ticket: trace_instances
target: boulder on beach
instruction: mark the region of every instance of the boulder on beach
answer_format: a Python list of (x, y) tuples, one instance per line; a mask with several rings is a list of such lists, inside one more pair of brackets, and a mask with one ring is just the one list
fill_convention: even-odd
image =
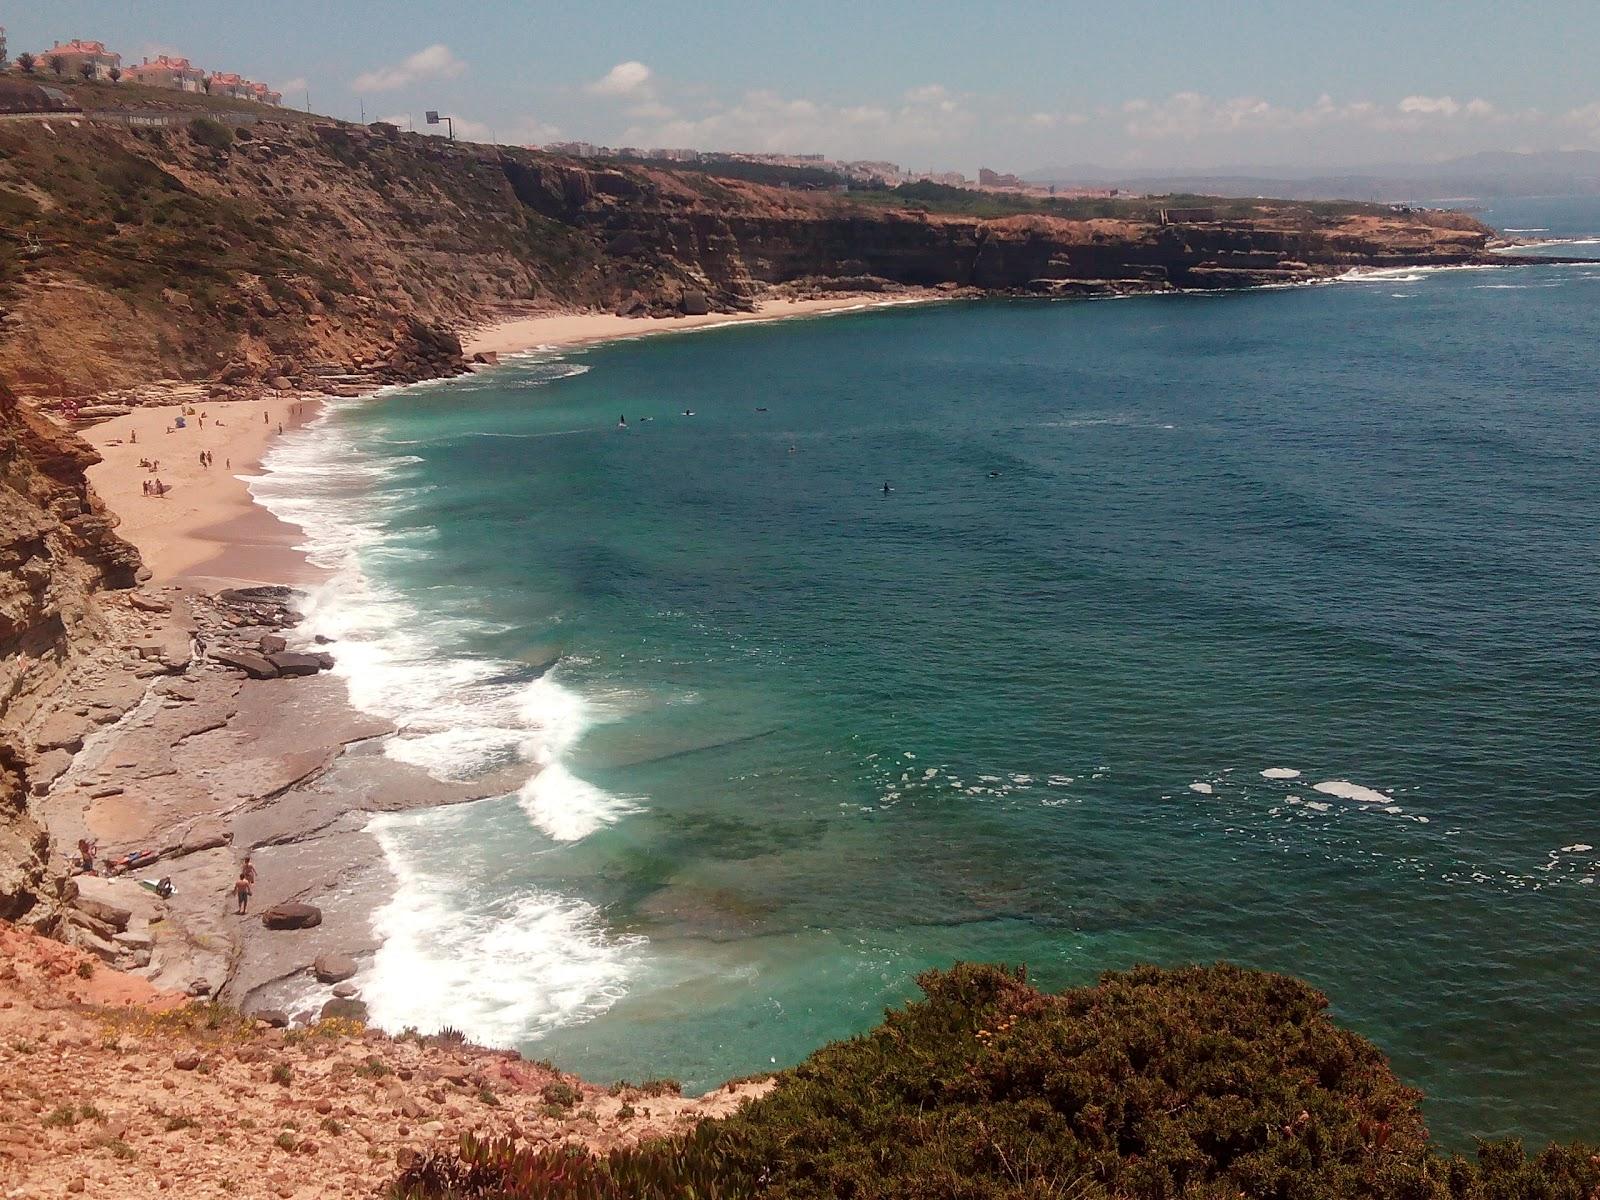
[(315, 674), (322, 669), (322, 655), (287, 651), (268, 654), (267, 659), (278, 675), (286, 677), (305, 676)]
[(279, 1009), (264, 1008), (254, 1010), (248, 1014), (252, 1018), (265, 1023), (274, 1028), (284, 1028), (289, 1025), (290, 1019), (287, 1013)]
[(288, 646), (286, 640), (281, 634), (267, 634), (262, 636), (259, 643), (262, 653), (268, 656), (286, 651)]
[(334, 986), (332, 990), (335, 997), (341, 999), (355, 999), (359, 997), (360, 992), (358, 987), (352, 982), (343, 982)]
[(127, 929), (132, 916), (131, 910), (126, 903), (129, 884), (93, 875), (73, 877), (67, 883), (64, 898), (70, 906), (119, 932)]
[(214, 648), (209, 651), (209, 657), (215, 661), (242, 671), (251, 678), (262, 679), (276, 678), (280, 671), (269, 658), (254, 652), (221, 648)]
[(319, 982), (327, 984), (336, 984), (349, 979), (357, 973), (358, 967), (354, 959), (348, 956), (339, 954), (323, 954), (316, 958), (312, 967), (313, 973)]
[(368, 1019), (368, 1006), (358, 999), (335, 998), (325, 1002), (320, 1013), (321, 1019), (340, 1018), (364, 1022)]
[(310, 928), (319, 925), (322, 919), (322, 912), (318, 906), (295, 902), (290, 902), (273, 906), (261, 914), (262, 923), (267, 929), (282, 930)]

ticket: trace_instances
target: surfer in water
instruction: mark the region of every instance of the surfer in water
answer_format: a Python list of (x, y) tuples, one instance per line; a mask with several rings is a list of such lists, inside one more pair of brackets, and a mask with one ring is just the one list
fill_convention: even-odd
[(627, 429), (627, 424), (625, 414), (619, 416), (619, 420), (617, 426), (620, 429)]
[(886, 480), (882, 486), (881, 490), (882, 494), (886, 495), (890, 494), (893, 490), (890, 484)]
[(683, 416), (687, 417), (691, 417), (695, 415), (694, 411), (689, 409), (685, 409), (682, 414)]

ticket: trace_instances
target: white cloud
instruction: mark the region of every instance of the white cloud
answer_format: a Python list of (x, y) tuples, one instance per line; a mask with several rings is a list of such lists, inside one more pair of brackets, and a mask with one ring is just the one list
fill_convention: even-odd
[(908, 90), (900, 104), (839, 106), (762, 89), (746, 92), (736, 103), (703, 105), (700, 114), (631, 125), (622, 136), (628, 144), (682, 146), (716, 150), (802, 153), (819, 152), (842, 157), (879, 157), (886, 153), (954, 144), (974, 132), (977, 119), (960, 98), (938, 84)]
[(1414, 95), (1405, 98), (1398, 104), (1400, 113), (1453, 116), (1461, 111), (1461, 105), (1451, 96), (1433, 97)]
[(443, 43), (435, 43), (397, 63), (386, 65), (360, 74), (351, 83), (352, 91), (365, 92), (396, 90), (421, 81), (450, 78), (460, 75), (467, 65)]
[(309, 88), (309, 81), (304, 77), (295, 77), (284, 81), (276, 86), (275, 90), (279, 91), (287, 98), (306, 92)]
[(605, 75), (587, 85), (585, 89), (589, 94), (598, 96), (647, 99), (653, 96), (652, 75), (650, 68), (643, 63), (634, 59), (617, 64)]
[(1486, 99), (1476, 98), (1464, 103), (1451, 97), (1407, 96), (1391, 108), (1368, 101), (1337, 102), (1326, 93), (1306, 107), (1279, 105), (1258, 97), (1244, 96), (1218, 100), (1196, 92), (1181, 92), (1162, 100), (1135, 99), (1121, 105), (1125, 131), (1133, 138), (1150, 141), (1186, 140), (1233, 135), (1288, 133), (1338, 128), (1383, 133), (1421, 132), (1445, 121), (1462, 120), (1503, 123), (1537, 114), (1506, 114)]

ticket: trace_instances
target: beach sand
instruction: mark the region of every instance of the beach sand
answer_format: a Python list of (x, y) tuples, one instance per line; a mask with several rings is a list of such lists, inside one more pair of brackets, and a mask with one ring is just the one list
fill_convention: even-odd
[[(320, 409), (319, 401), (286, 397), (263, 401), (207, 402), (201, 409), (207, 416), (185, 415), (180, 405), (145, 407), (86, 429), (83, 434), (104, 460), (87, 471), (92, 486), (119, 519), (118, 533), (136, 545), (157, 582), (212, 579), (234, 582), (308, 584), (321, 578), (296, 549), (300, 533), (254, 503), (244, 478), (260, 472), (260, 462), (272, 437), (310, 421)], [(169, 490), (162, 496), (145, 495), (143, 485), (159, 479)], [(200, 451), (210, 451), (216, 461), (209, 468), (200, 463)], [(140, 458), (160, 464), (153, 472), (139, 465)], [(184, 416), (185, 428), (173, 428), (179, 416)]]
[(835, 313), (945, 298), (942, 293), (838, 296), (814, 299), (774, 300), (763, 302), (752, 312), (654, 318), (623, 317), (608, 313), (541, 314), (495, 322), (472, 331), (462, 338), (465, 353), (513, 353), (539, 348), (556, 348), (604, 341), (738, 324)]

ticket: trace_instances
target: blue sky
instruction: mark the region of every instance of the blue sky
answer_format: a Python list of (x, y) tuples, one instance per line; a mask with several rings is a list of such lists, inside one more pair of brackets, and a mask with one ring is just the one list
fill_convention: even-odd
[(980, 163), (1009, 171), (1083, 162), (1153, 168), (1259, 164), (1323, 166), (1439, 158), (1485, 149), (1600, 148), (1600, 73), (1592, 65), (1600, 37), (1600, 4), (1594, 0), (1480, 1), (1103, 0), (989, 4), (894, 0), (668, 3), (552, 3), (311, 0), (56, 2), (0, 8), (13, 54), (77, 36), (104, 40), (130, 60), (165, 50), (182, 53), (208, 68), (244, 72), (338, 117), (402, 117), (436, 107), (459, 116), (458, 133), (521, 143), (573, 138), (615, 144), (808, 152), (974, 171)]

